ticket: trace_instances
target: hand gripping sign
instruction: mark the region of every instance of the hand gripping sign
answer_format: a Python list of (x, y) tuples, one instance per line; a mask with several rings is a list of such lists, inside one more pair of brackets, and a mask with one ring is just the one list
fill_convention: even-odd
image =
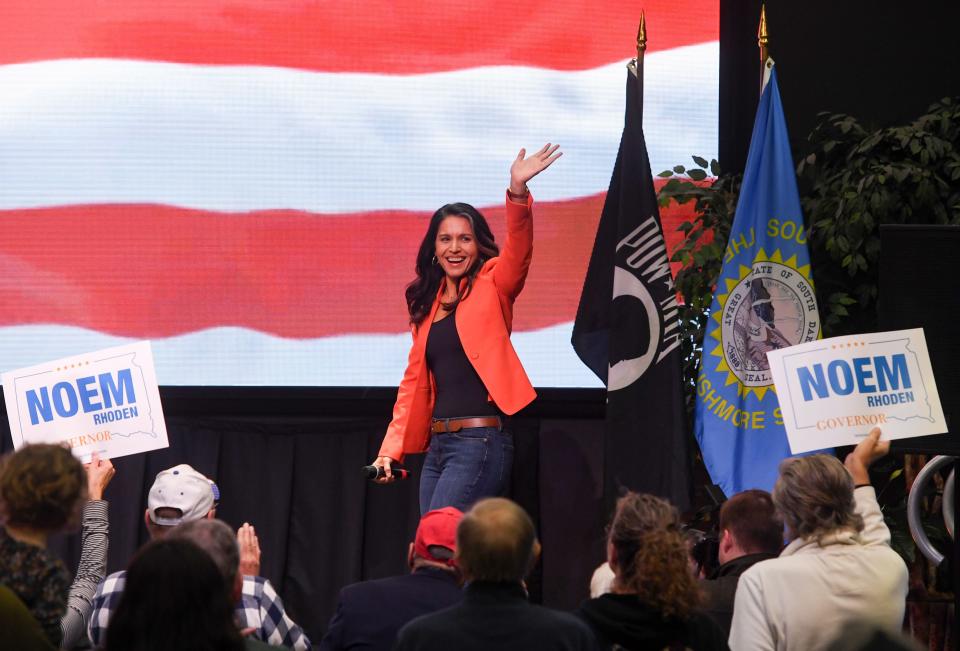
[(167, 447), (168, 442), (151, 350), (149, 342), (139, 342), (80, 355), (4, 373), (2, 377), (6, 407), (14, 446), (18, 448), (27, 443), (45, 443), (66, 444), (82, 461), (88, 461), (93, 452), (112, 458)]
[(816, 341), (767, 352), (791, 450), (794, 454), (824, 448), (858, 443), (873, 427), (881, 427), (885, 440), (946, 433), (947, 429), (922, 329), (896, 331), (838, 337)]

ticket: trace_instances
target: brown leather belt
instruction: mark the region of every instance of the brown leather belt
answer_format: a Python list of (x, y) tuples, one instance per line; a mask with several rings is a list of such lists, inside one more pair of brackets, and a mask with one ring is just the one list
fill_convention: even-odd
[(435, 434), (450, 432), (457, 432), (465, 428), (490, 427), (495, 427), (502, 430), (503, 426), (500, 417), (496, 416), (488, 417), (463, 418), (443, 419), (434, 419), (431, 426), (431, 432)]

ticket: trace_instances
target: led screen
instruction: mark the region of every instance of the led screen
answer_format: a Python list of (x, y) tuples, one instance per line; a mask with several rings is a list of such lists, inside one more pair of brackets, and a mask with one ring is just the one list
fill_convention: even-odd
[(653, 172), (690, 161), (690, 155), (717, 156), (719, 2), (648, 0), (644, 3), (373, 0), (362, 2), (198, 0), (4, 0), (0, 13), (0, 371), (136, 340), (151, 339), (161, 385), (396, 386), (402, 374), (411, 337), (403, 296), (430, 213), (446, 202), (467, 201), (485, 212), (499, 242), (505, 236), (503, 201), (510, 163), (519, 148), (560, 142), (565, 156), (530, 185), (535, 198), (535, 249), (530, 275), (516, 306), (513, 341), (534, 385), (542, 387), (601, 386), (570, 349), (570, 330), (623, 125), (625, 62), (633, 55), (640, 10), (645, 8), (649, 39), (645, 63), (644, 125)]

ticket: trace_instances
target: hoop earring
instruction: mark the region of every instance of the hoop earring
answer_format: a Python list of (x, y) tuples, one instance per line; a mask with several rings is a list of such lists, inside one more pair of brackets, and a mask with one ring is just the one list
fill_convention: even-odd
[(433, 265), (437, 265), (438, 263), (438, 259), (436, 255), (434, 255), (432, 259), (432, 263)]

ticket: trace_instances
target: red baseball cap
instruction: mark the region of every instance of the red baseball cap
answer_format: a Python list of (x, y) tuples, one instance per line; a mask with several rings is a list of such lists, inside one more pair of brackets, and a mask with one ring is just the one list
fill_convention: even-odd
[(415, 554), (427, 560), (453, 566), (455, 563), (452, 556), (448, 558), (437, 558), (430, 551), (430, 547), (439, 546), (448, 549), (454, 553), (456, 549), (456, 533), (458, 525), (463, 516), (462, 512), (454, 507), (445, 507), (427, 513), (422, 517), (417, 529), (414, 544), (414, 550)]

